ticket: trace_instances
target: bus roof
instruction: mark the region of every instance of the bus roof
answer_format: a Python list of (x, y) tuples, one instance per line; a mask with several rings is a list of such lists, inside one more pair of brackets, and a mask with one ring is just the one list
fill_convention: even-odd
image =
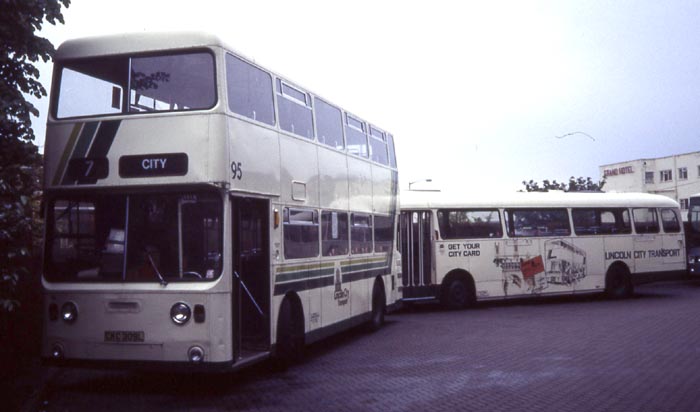
[(555, 192), (516, 192), (485, 196), (471, 195), (467, 193), (415, 191), (405, 191), (401, 193), (401, 209), (461, 208), (487, 208), (520, 207), (528, 208), (537, 207), (666, 207), (679, 208), (678, 202), (665, 196), (645, 193), (577, 193)]
[(216, 36), (208, 33), (184, 31), (180, 32), (140, 33), (130, 33), (91, 37), (68, 40), (61, 44), (58, 48), (55, 55), (56, 60), (61, 60), (85, 57), (113, 55), (128, 53), (137, 53), (173, 49), (184, 49), (215, 46), (229, 48)]

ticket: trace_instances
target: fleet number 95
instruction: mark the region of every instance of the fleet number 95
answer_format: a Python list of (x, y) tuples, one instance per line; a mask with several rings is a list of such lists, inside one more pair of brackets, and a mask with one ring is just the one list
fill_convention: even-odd
[(232, 174), (232, 179), (237, 180), (241, 180), (242, 178), (242, 163), (233, 161), (230, 166)]

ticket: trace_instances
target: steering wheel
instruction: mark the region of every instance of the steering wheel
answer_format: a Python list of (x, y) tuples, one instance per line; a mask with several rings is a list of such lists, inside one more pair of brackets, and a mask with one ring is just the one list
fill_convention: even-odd
[(204, 278), (203, 277), (201, 274), (195, 271), (185, 271), (187, 272), (183, 272), (183, 276), (189, 276), (194, 277), (200, 279)]

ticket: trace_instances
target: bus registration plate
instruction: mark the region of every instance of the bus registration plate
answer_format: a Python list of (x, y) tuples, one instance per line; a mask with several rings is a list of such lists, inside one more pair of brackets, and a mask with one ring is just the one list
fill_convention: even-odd
[(104, 342), (123, 343), (140, 343), (145, 341), (145, 333), (142, 331), (104, 331)]

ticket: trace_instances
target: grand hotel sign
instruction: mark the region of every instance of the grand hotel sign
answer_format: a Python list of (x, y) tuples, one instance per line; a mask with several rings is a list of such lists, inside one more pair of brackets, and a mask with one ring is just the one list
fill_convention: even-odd
[(633, 172), (633, 167), (631, 166), (622, 166), (624, 167), (620, 167), (611, 169), (604, 169), (604, 177), (614, 176), (626, 174), (632, 174)]

